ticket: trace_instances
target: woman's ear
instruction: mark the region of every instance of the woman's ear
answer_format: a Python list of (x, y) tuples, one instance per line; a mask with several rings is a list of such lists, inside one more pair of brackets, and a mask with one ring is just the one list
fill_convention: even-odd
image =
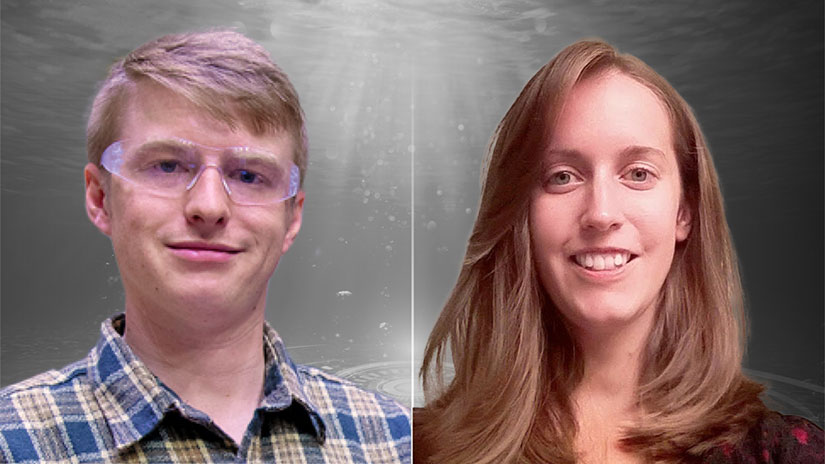
[(676, 231), (676, 242), (683, 242), (689, 235), (690, 229), (691, 231), (692, 217), (690, 207), (682, 203), (677, 214)]
[(89, 163), (84, 167), (85, 187), (85, 203), (87, 215), (93, 224), (105, 235), (110, 236), (111, 230), (111, 222), (106, 199), (106, 193), (103, 184), (104, 180), (99, 167), (93, 163)]

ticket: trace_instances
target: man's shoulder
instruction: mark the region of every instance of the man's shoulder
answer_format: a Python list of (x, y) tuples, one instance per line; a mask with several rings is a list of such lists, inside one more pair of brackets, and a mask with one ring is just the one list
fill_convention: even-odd
[(345, 435), (349, 434), (347, 429), (356, 428), (356, 424), (362, 425), (369, 422), (377, 423), (383, 437), (395, 440), (408, 440), (411, 433), (410, 412), (408, 408), (395, 399), (383, 394), (363, 388), (350, 381), (309, 366), (297, 365), (297, 370), (306, 391), (322, 416), (334, 416), (334, 422), (341, 427)]
[(348, 401), (348, 405), (358, 412), (369, 412), (371, 408), (379, 407), (381, 412), (406, 416), (410, 416), (409, 409), (397, 400), (379, 392), (366, 389), (350, 381), (310, 366), (302, 365), (297, 365), (297, 370), (305, 387), (311, 388), (314, 392), (325, 393), (329, 398), (330, 403), (335, 406), (341, 401)]
[(44, 452), (58, 457), (68, 451), (80, 449), (75, 447), (76, 443), (85, 442), (88, 427), (82, 428), (87, 421), (89, 412), (95, 410), (92, 398), (94, 394), (88, 380), (85, 360), (81, 360), (58, 370), (51, 370), (3, 388), (0, 392), (0, 462), (38, 462)]
[(0, 412), (0, 422), (5, 422), (6, 407), (12, 403), (21, 407), (38, 398), (48, 397), (55, 401), (76, 399), (78, 395), (84, 391), (88, 385), (87, 367), (88, 363), (86, 359), (81, 359), (60, 369), (50, 370), (0, 389), (0, 404), (2, 408)]

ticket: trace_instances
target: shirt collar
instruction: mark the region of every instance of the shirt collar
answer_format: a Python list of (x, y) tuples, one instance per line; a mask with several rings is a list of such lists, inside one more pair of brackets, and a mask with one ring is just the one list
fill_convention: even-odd
[(326, 427), (320, 415), (318, 406), (313, 402), (308, 394), (308, 387), (299, 372), (296, 365), (289, 356), (279, 334), (265, 321), (264, 326), (264, 350), (266, 366), (266, 374), (264, 390), (264, 398), (260, 407), (268, 411), (278, 411), (290, 406), (294, 402), (306, 411), (313, 427), (317, 439), (323, 444)]
[(100, 338), (88, 357), (88, 372), (94, 389), (93, 392), (101, 408), (101, 412), (110, 428), (115, 446), (120, 449), (134, 443), (154, 429), (167, 411), (179, 407), (179, 400), (167, 389), (158, 380), (130, 349), (122, 337), (125, 327), (125, 316), (121, 314), (102, 322)]
[[(158, 380), (131, 350), (122, 337), (126, 323), (124, 313), (102, 322), (100, 338), (88, 357), (87, 369), (93, 388), (93, 393), (100, 405), (102, 414), (110, 428), (116, 449), (122, 449), (139, 440), (155, 428), (167, 412), (174, 410), (183, 411), (182, 400)], [(265, 362), (266, 366), (264, 397), (259, 408), (268, 411), (281, 411), (295, 403), (307, 412), (316, 438), (322, 443), (325, 437), (325, 426), (317, 407), (307, 394), (307, 388), (276, 331), (265, 322), (263, 329)]]

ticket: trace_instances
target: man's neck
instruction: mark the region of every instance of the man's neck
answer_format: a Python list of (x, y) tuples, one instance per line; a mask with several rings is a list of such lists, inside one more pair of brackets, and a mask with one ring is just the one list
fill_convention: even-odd
[(208, 414), (213, 421), (239, 444), (254, 411), (260, 403), (263, 392), (265, 364), (263, 349), (263, 307), (230, 324), (208, 324), (208, 315), (193, 324), (187, 324), (178, 318), (173, 321), (166, 320), (160, 311), (147, 312), (127, 303), (125, 341), (148, 369), (188, 404)]

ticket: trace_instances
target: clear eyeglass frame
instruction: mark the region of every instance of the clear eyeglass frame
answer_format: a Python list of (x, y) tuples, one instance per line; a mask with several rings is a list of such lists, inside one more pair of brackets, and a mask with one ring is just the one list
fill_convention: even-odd
[[(100, 164), (107, 171), (130, 183), (145, 188), (154, 195), (170, 198), (178, 198), (194, 187), (207, 168), (213, 167), (219, 172), (222, 184), (229, 198), (235, 203), (241, 205), (265, 205), (279, 203), (295, 196), (300, 188), (300, 170), (293, 162), (281, 159), (276, 155), (267, 151), (244, 146), (216, 147), (207, 146), (181, 138), (151, 139), (138, 144), (134, 150), (125, 149), (132, 141), (125, 139), (114, 142), (105, 149), (101, 157)], [(247, 168), (247, 164), (259, 166), (261, 160), (280, 165), (280, 169), (270, 171), (277, 174), (270, 175), (266, 184), (249, 184), (232, 177), (240, 171), (242, 176), (261, 175)], [(148, 146), (160, 147), (160, 154), (138, 169), (130, 169), (132, 160)], [(218, 152), (223, 162), (219, 164), (202, 162), (204, 152)], [(160, 166), (165, 163), (174, 163), (175, 171), (171, 173)], [(150, 170), (155, 170), (151, 175), (145, 175)], [(178, 166), (184, 171), (177, 174)], [(177, 175), (168, 176), (163, 173)]]

